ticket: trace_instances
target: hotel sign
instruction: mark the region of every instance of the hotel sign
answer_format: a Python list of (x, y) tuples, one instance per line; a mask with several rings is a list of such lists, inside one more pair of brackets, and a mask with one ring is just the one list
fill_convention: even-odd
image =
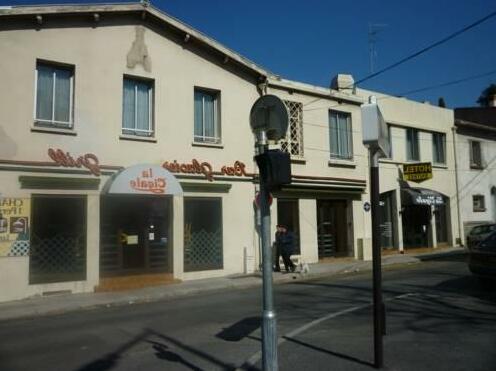
[(403, 164), (403, 180), (407, 181), (411, 181), (419, 183), (432, 178), (433, 177), (432, 172), (432, 165), (429, 161), (425, 163)]

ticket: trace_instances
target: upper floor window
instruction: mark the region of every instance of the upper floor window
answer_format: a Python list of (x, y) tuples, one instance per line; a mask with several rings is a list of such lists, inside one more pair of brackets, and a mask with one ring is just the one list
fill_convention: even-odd
[(446, 138), (445, 134), (441, 133), (432, 133), (433, 147), (433, 162), (436, 163), (440, 164), (444, 164), (446, 163), (445, 152), (445, 146)]
[(407, 161), (420, 161), (419, 147), (418, 134), (418, 130), (411, 128), (407, 128), (406, 131), (406, 151), (407, 149), (406, 157)]
[(122, 133), (124, 134), (150, 137), (154, 135), (153, 122), (153, 82), (125, 77), (123, 83), (123, 112)]
[(303, 157), (304, 154), (303, 149), (303, 104), (298, 102), (284, 101), (289, 113), (289, 124), (288, 131), (285, 138), (281, 142), (281, 149), (286, 152), (295, 157)]
[(470, 167), (478, 168), (482, 168), (483, 166), (482, 161), (481, 142), (477, 141), (470, 141)]
[(73, 101), (74, 69), (71, 67), (66, 67), (42, 62), (38, 62), (36, 68), (36, 79), (35, 100), (36, 104), (35, 111), (35, 125), (44, 126), (68, 128), (72, 128), (73, 124)]
[(208, 90), (195, 88), (194, 95), (194, 142), (207, 143), (211, 143), (216, 144), (221, 143), (220, 116), (219, 92), (216, 92)]
[(350, 159), (353, 157), (352, 144), (351, 115), (347, 113), (335, 111), (329, 111), (329, 125), (330, 147), (330, 154), (331, 158), (346, 159)]

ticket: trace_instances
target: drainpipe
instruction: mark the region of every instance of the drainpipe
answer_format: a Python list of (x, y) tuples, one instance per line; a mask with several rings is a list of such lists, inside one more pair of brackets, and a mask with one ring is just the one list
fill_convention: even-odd
[(462, 246), (464, 246), (464, 239), (462, 235), (462, 224), (460, 212), (460, 204), (459, 181), (459, 174), (457, 161), (456, 138), (456, 126), (452, 126), (453, 142), (454, 159), (455, 169), (455, 179), (456, 195), (457, 209), (458, 225), (460, 244)]

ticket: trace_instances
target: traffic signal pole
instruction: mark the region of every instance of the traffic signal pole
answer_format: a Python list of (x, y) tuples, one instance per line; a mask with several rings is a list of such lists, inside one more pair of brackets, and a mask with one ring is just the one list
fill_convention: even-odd
[[(259, 177), (260, 186), (260, 201), (261, 223), (262, 251), (263, 292), (263, 311), (262, 334), (262, 362), (264, 371), (278, 371), (277, 341), (277, 328), (276, 313), (274, 309), (273, 297), (272, 256), (270, 225), (271, 225), (269, 200), (270, 193), (265, 184), (261, 176)], [(268, 149), (267, 139), (264, 130), (259, 135), (257, 143), (259, 154), (265, 153)]]
[(374, 366), (377, 368), (383, 368), (383, 335), (385, 331), (385, 310), (382, 298), (381, 254), (380, 225), (379, 192), (379, 151), (375, 150), (369, 150), (370, 156), (371, 213), (372, 221), (372, 254), (373, 276), (373, 305), (374, 327)]

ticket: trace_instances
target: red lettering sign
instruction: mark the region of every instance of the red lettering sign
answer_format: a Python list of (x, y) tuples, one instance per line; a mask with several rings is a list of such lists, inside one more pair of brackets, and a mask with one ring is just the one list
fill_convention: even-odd
[(82, 167), (88, 169), (94, 176), (99, 176), (101, 172), (98, 159), (95, 155), (90, 153), (80, 156), (75, 159), (71, 156), (69, 152), (65, 152), (60, 149), (56, 149), (48, 148), (48, 155), (56, 164), (58, 166), (74, 168), (80, 168)]
[(165, 193), (166, 186), (166, 182), (165, 178), (159, 177), (154, 177), (151, 167), (149, 170), (144, 170), (141, 175), (142, 176), (130, 181), (130, 187), (136, 190), (148, 192), (156, 194), (161, 194)]
[[(172, 162), (165, 161), (162, 165), (164, 168), (173, 173), (194, 174), (201, 174), (205, 176), (207, 180), (211, 181), (215, 180), (213, 178), (214, 172), (211, 164), (207, 162), (200, 163), (197, 159), (193, 159), (191, 163), (178, 163), (176, 159)], [(246, 172), (245, 164), (239, 161), (236, 161), (233, 166), (224, 166), (221, 168), (220, 175), (241, 177), (244, 176), (249, 176)]]

